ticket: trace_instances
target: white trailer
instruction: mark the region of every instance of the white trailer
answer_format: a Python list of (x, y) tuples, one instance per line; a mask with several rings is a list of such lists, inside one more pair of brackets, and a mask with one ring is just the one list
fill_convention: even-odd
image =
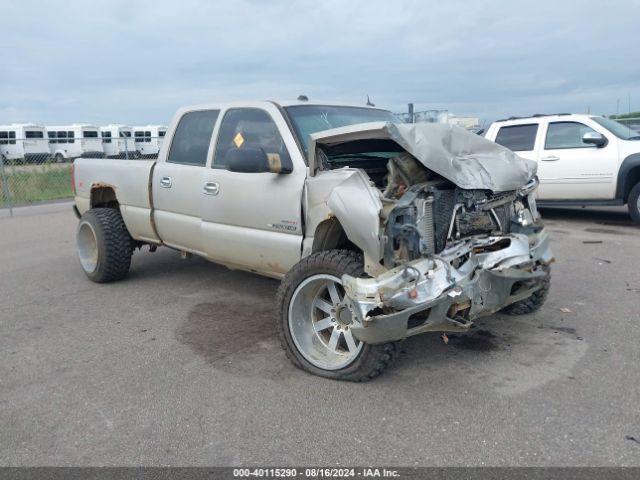
[(32, 124), (11, 124), (11, 125), (0, 125), (0, 155), (3, 161), (9, 161), (17, 163), (23, 161), (32, 163), (45, 161), (49, 154), (49, 148), (45, 136), (45, 127), (40, 125)]
[(73, 125), (53, 126), (47, 126), (46, 129), (50, 150), (56, 161), (61, 162), (67, 160), (72, 160), (79, 157), (89, 158), (100, 158), (104, 157), (104, 152), (98, 127), (90, 124), (71, 124)]
[(133, 127), (135, 146), (138, 157), (153, 157), (158, 155), (162, 146), (167, 129), (167, 126), (155, 125), (148, 125), (146, 126), (139, 126)]
[(117, 124), (111, 124), (106, 126), (100, 127), (100, 132), (104, 153), (107, 158), (133, 158), (136, 150), (133, 138), (132, 128), (128, 126)]

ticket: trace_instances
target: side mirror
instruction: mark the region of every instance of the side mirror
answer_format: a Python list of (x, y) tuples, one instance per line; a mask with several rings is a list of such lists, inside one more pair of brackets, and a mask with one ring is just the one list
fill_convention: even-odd
[(245, 173), (263, 173), (267, 172), (274, 173), (291, 173), (292, 168), (289, 166), (282, 165), (279, 154), (268, 154), (261, 148), (242, 147), (244, 148), (233, 148), (228, 151), (226, 155), (227, 167), (229, 171)]
[(604, 147), (607, 143), (607, 139), (602, 134), (595, 132), (586, 132), (582, 138), (583, 143), (594, 145), (598, 148)]

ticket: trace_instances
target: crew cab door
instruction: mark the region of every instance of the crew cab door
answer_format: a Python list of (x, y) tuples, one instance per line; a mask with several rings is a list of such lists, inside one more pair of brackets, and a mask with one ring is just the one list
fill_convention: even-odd
[[(301, 258), (302, 236), (302, 194), (306, 173), (306, 166), (293, 137), (283, 117), (275, 106), (267, 107), (263, 104), (254, 108), (234, 108), (226, 110), (218, 128), (216, 145), (211, 167), (207, 169), (200, 190), (202, 201), (202, 226), (203, 248), (211, 260), (231, 266), (258, 272), (280, 278)], [(289, 174), (266, 172), (259, 173), (231, 171), (227, 169), (227, 156), (233, 149), (261, 149), (271, 158), (275, 158), (283, 165), (292, 165), (292, 170)]]
[(152, 192), (154, 208), (154, 220), (158, 234), (165, 244), (183, 250), (203, 254), (200, 225), (201, 221), (202, 188), (214, 127), (220, 110), (202, 110), (183, 113), (174, 131), (165, 161), (158, 162), (155, 167), (152, 179)]
[[(540, 182), (539, 197), (544, 200), (579, 200), (614, 199), (615, 177), (618, 161), (617, 143), (607, 131), (595, 125), (591, 126), (576, 120), (545, 120), (542, 124), (544, 132), (543, 140), (539, 153), (538, 175)], [(608, 143), (601, 148), (583, 142), (584, 133), (597, 132), (608, 138)]]

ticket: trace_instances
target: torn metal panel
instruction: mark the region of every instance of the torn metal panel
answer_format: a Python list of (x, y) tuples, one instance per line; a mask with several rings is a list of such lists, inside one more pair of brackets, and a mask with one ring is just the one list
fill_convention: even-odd
[(354, 174), (338, 185), (334, 187), (327, 199), (327, 205), (340, 222), (350, 240), (362, 249), (365, 254), (377, 259), (381, 256), (380, 236), (380, 213), (382, 209), (382, 204), (377, 191), (371, 186), (367, 177), (361, 170), (356, 170)]
[(332, 145), (359, 140), (385, 139), (394, 141), (412, 155), (426, 167), (464, 189), (487, 189), (495, 192), (517, 190), (536, 175), (537, 163), (523, 158), (506, 148), (482, 137), (452, 125), (427, 123), (407, 124), (384, 122), (373, 122), (342, 127), (321, 132), (311, 135), (309, 154), (309, 164), (312, 175), (317, 171), (317, 145)]
[(318, 224), (334, 215), (340, 223), (350, 241), (362, 249), (365, 255), (377, 260), (381, 257), (380, 232), (380, 214), (382, 207), (379, 193), (371, 184), (365, 173), (358, 169), (344, 169), (325, 172), (323, 175), (308, 179), (306, 191), (308, 209), (306, 213), (306, 224), (310, 232), (315, 232)]
[[(342, 281), (355, 319), (351, 327), (356, 338), (369, 343), (377, 343), (396, 340), (427, 331), (459, 331), (469, 328), (473, 319), (490, 314), (531, 295), (541, 286), (540, 279), (547, 275), (543, 266), (553, 260), (546, 233), (540, 232), (535, 238), (520, 234), (466, 239), (450, 247), (439, 255), (418, 259), (390, 270), (374, 278), (360, 278), (344, 275)], [(409, 319), (423, 315), (423, 322), (412, 327)], [(461, 319), (458, 314), (461, 310), (466, 312), (465, 318)]]

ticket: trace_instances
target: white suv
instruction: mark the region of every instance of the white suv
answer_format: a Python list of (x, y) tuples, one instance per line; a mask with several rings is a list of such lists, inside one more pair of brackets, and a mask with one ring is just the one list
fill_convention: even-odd
[(516, 152), (521, 156), (538, 162), (538, 175), (540, 183), (538, 190), (538, 203), (542, 206), (556, 206), (619, 205), (628, 204), (630, 214), (635, 222), (640, 223), (640, 134), (626, 126), (605, 117), (579, 114), (565, 114), (543, 115), (539, 114), (528, 117), (514, 117), (494, 122), (489, 128), (485, 137)]

